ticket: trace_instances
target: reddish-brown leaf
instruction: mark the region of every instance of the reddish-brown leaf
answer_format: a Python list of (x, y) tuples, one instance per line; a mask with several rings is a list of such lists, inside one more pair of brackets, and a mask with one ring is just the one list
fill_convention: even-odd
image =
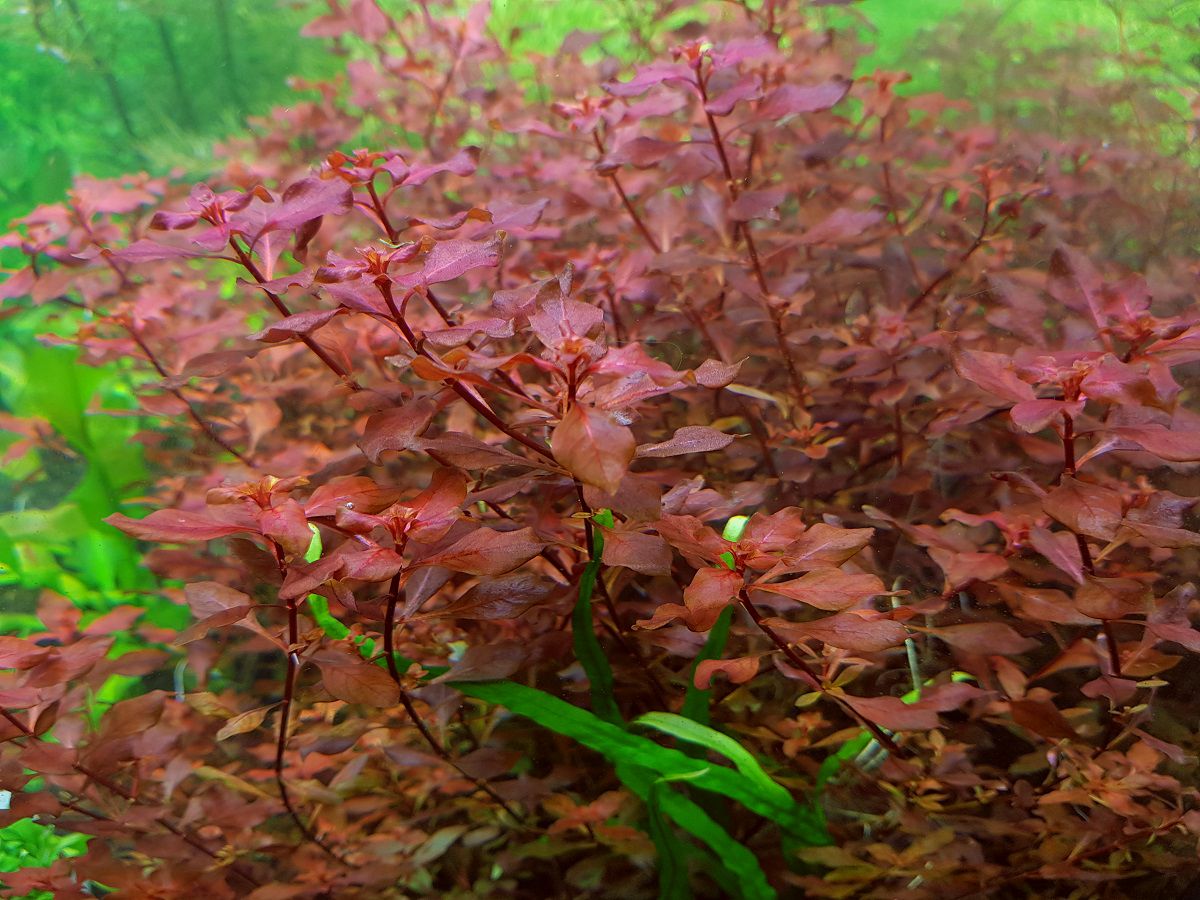
[(697, 665), (694, 677), (694, 685), (697, 689), (706, 690), (710, 687), (713, 677), (718, 674), (722, 674), (728, 678), (731, 683), (742, 684), (750, 681), (757, 675), (760, 665), (760, 657), (755, 656), (724, 660), (703, 660)]
[(321, 670), (322, 682), (331, 695), (344, 702), (384, 708), (398, 704), (400, 695), (398, 686), (385, 669), (345, 653), (334, 651), (324, 651), (313, 658)]
[(614, 494), (627, 471), (636, 451), (636, 441), (629, 428), (618, 423), (610, 413), (574, 403), (552, 433), (551, 448), (557, 461), (580, 481)]
[(450, 547), (422, 560), (420, 566), (438, 565), (452, 571), (476, 575), (498, 576), (512, 571), (543, 551), (544, 544), (536, 539), (532, 528), (503, 532), (481, 528), (461, 539)]

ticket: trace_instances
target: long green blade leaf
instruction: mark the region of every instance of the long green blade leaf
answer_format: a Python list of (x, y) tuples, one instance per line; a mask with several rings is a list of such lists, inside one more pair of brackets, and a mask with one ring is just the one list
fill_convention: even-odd
[(588, 677), (593, 709), (602, 719), (615, 725), (622, 725), (624, 721), (614, 695), (614, 680), (611, 666), (595, 634), (593, 621), (592, 598), (602, 564), (601, 560), (604, 544), (600, 523), (611, 527), (613, 523), (611, 511), (602, 509), (593, 517), (598, 526), (592, 528), (593, 545), (591, 559), (582, 573), (577, 601), (572, 614), (573, 643), (576, 656)]

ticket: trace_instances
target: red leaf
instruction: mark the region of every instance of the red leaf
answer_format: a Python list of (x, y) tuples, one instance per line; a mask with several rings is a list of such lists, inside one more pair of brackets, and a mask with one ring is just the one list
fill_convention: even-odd
[(662, 458), (694, 453), (710, 452), (723, 449), (734, 441), (734, 437), (709, 426), (684, 426), (676, 431), (668, 441), (655, 444), (645, 444), (637, 448), (636, 458)]
[(1146, 451), (1164, 460), (1174, 462), (1200, 462), (1200, 431), (1186, 431), (1166, 428), (1158, 425), (1133, 426), (1112, 428), (1111, 432), (1121, 439), (1134, 443)]
[(892, 731), (927, 731), (935, 729), (939, 726), (937, 711), (920, 703), (907, 704), (897, 697), (887, 696), (871, 698), (864, 698), (841, 694), (840, 698), (864, 719)]
[(529, 652), (527, 645), (514, 641), (505, 641), (468, 648), (460, 660), (452, 665), (449, 670), (436, 678), (432, 679), (431, 683), (502, 680), (515, 673), (528, 656)]
[(665, 576), (670, 574), (672, 554), (665, 540), (660, 536), (633, 532), (605, 530), (604, 535), (604, 543), (602, 558), (604, 565), (625, 567), (646, 575), (657, 576)]
[(839, 566), (856, 554), (869, 542), (874, 532), (873, 528), (847, 529), (833, 526), (823, 523), (816, 523), (783, 551), (781, 560), (768, 574), (768, 578), (785, 574)]
[(418, 618), (453, 618), (489, 621), (517, 618), (532, 607), (546, 602), (556, 590), (556, 585), (548, 579), (529, 573), (519, 573), (495, 578), (479, 583), (447, 606), (421, 614)]
[(497, 576), (511, 571), (539, 554), (545, 545), (535, 538), (533, 528), (504, 532), (481, 528), (458, 541), (449, 548), (419, 561), (421, 566), (438, 565), (455, 572), (479, 575)]
[(1043, 508), (1046, 513), (1075, 532), (1108, 541), (1115, 536), (1122, 519), (1123, 506), (1120, 494), (1113, 490), (1079, 480), (1070, 476), (1064, 476), (1059, 486), (1053, 489), (1043, 500)]
[(580, 481), (598, 488), (608, 493), (615, 493), (628, 470), (636, 449), (636, 440), (628, 427), (617, 423), (612, 414), (574, 403), (552, 433), (551, 448), (557, 461)]
[(289, 557), (303, 557), (312, 541), (313, 536), (303, 509), (297, 501), (289, 498), (260, 513), (260, 526), (264, 535), (278, 543)]
[(393, 487), (383, 487), (369, 477), (349, 475), (336, 477), (315, 489), (303, 506), (307, 517), (334, 516), (339, 508), (350, 509), (363, 513), (372, 514), (385, 509), (397, 500), (400, 492)]
[(400, 407), (372, 414), (367, 420), (364, 435), (359, 444), (363, 452), (371, 462), (377, 464), (382, 453), (389, 450), (407, 450), (418, 449), (419, 437), (429, 425), (437, 409), (436, 403), (429, 398), (421, 397)]
[(142, 520), (135, 520), (121, 514), (109, 515), (104, 521), (140, 540), (175, 543), (195, 541), (205, 541), (252, 530), (246, 525), (239, 525), (218, 521), (204, 513), (190, 512), (179, 510), (165, 509), (153, 512)]
[(208, 581), (188, 584), (184, 588), (185, 597), (193, 615), (200, 621), (232, 609), (243, 609), (253, 605), (253, 601), (247, 594), (217, 582)]
[(811, 571), (799, 578), (779, 583), (752, 585), (751, 590), (780, 595), (815, 608), (831, 611), (840, 611), (856, 605), (872, 597), (886, 593), (886, 588), (878, 577), (865, 573), (847, 573), (835, 568), (823, 568)]
[(845, 97), (851, 86), (850, 80), (839, 79), (812, 86), (784, 85), (770, 92), (759, 106), (755, 117), (760, 119), (773, 121), (792, 115), (822, 111), (833, 107)]
[(768, 189), (764, 190), (744, 191), (729, 208), (728, 213), (731, 220), (735, 221), (746, 221), (757, 219), (778, 220), (780, 217), (777, 209), (783, 202), (787, 195), (787, 191), (783, 189)]
[(701, 568), (695, 575), (692, 581), (684, 592), (684, 603), (687, 610), (686, 624), (691, 631), (701, 632), (711, 629), (722, 611), (735, 601), (743, 585), (743, 578), (741, 574), (725, 568)]
[(993, 397), (1015, 404), (1036, 400), (1034, 387), (1018, 378), (1011, 357), (998, 353), (976, 350), (962, 350), (953, 355), (954, 366), (959, 375), (975, 384)]
[(1036, 640), (1023, 637), (1011, 627), (1005, 624), (996, 622), (982, 622), (941, 626), (930, 633), (956, 649), (969, 653), (989, 655), (996, 654), (1005, 655), (1022, 653), (1040, 646)]
[(697, 666), (694, 676), (694, 686), (700, 690), (708, 690), (715, 674), (724, 674), (733, 684), (742, 684), (750, 681), (757, 675), (760, 665), (760, 657), (745, 657), (729, 660), (701, 660)]
[(383, 708), (394, 706), (399, 703), (400, 693), (398, 685), (383, 668), (338, 651), (325, 651), (315, 656), (314, 660), (320, 668), (324, 686), (332, 696), (345, 702)]
[(1084, 583), (1081, 554), (1077, 540), (1068, 532), (1053, 533), (1043, 527), (1033, 527), (1030, 531), (1030, 545), (1054, 565), (1067, 574), (1078, 583)]
[(326, 180), (310, 176), (292, 184), (285, 190), (279, 203), (271, 208), (273, 214), (260, 230), (260, 235), (277, 230), (293, 231), (313, 220), (326, 215), (343, 215), (350, 211), (353, 199), (350, 185), (338, 178)]
[(885, 218), (882, 213), (875, 211), (854, 211), (843, 208), (837, 210), (825, 219), (801, 235), (797, 242), (806, 245), (844, 242), (856, 238), (861, 239), (864, 232)]
[(765, 620), (768, 625), (788, 639), (797, 641), (815, 639), (834, 647), (861, 652), (877, 652), (902, 644), (909, 634), (903, 625), (874, 611), (863, 610), (844, 612), (809, 622), (797, 623), (775, 618)]
[(250, 335), (248, 339), (266, 343), (277, 343), (308, 335), (322, 327), (344, 311), (341, 307), (329, 310), (319, 310), (295, 314), (273, 323), (261, 330)]
[(0, 669), (27, 669), (32, 668), (47, 658), (51, 652), (48, 648), (40, 647), (34, 643), (25, 639), (7, 635), (0, 635)]
[(1066, 740), (1078, 740), (1079, 736), (1061, 712), (1049, 702), (1029, 699), (1010, 700), (1011, 713), (1014, 722), (1024, 728), (1050, 741)]
[(397, 279), (397, 284), (405, 288), (419, 287), (453, 280), (474, 269), (498, 266), (502, 240), (500, 236), (496, 236), (485, 242), (456, 239), (437, 242), (426, 256), (420, 270)]

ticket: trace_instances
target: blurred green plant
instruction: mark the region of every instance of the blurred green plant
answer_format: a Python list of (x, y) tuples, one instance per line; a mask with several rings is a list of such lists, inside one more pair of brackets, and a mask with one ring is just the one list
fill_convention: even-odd
[[(0, 873), (17, 871), (22, 868), (50, 866), (58, 858), (78, 856), (85, 852), (89, 836), (78, 834), (59, 834), (53, 827), (41, 824), (31, 819), (24, 819), (0, 829)], [(51, 893), (46, 891), (36, 891), (25, 895), (23, 900), (53, 900)]]

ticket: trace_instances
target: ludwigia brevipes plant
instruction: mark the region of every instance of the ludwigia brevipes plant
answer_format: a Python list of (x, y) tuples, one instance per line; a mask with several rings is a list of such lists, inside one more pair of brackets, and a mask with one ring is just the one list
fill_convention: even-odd
[[(83, 898), (99, 883), (130, 897), (775, 897), (1129, 896), (1186, 878), (1196, 862), (1195, 576), (1200, 538), (1191, 528), (1200, 422), (1187, 373), (1200, 357), (1193, 248), (1175, 203), (1155, 206), (1163, 182), (1194, 204), (1186, 161), (1131, 133), (1124, 145), (993, 131), (937, 96), (900, 97), (892, 73), (852, 79), (855, 45), (784, 3), (718, 7), (633, 72), (584, 63), (589, 39), (577, 35), (541, 67), (538, 91), (515, 83), (481, 5), (461, 19), (333, 1), (309, 33), (337, 40), (351, 56), (344, 75), (224, 148), (226, 164), (197, 186), (146, 177), (78, 182), (68, 202), (35, 210), (2, 241), (26, 258), (0, 287), (14, 312), (57, 303), (84, 362), (126, 366), (139, 389), (142, 449), (159, 478), (139, 504), (108, 521), (148, 545), (145, 562), (195, 622), (176, 632), (122, 606), (93, 621), (53, 594), (42, 599), (45, 634), (2, 638), (0, 788), (13, 793), (0, 822), (30, 817), (94, 837), (83, 856), (3, 876), (12, 889)], [(91, 694), (112, 673), (146, 676), (148, 689), (96, 714)], [(114, 657), (114, 634), (136, 634), (144, 648)]]

